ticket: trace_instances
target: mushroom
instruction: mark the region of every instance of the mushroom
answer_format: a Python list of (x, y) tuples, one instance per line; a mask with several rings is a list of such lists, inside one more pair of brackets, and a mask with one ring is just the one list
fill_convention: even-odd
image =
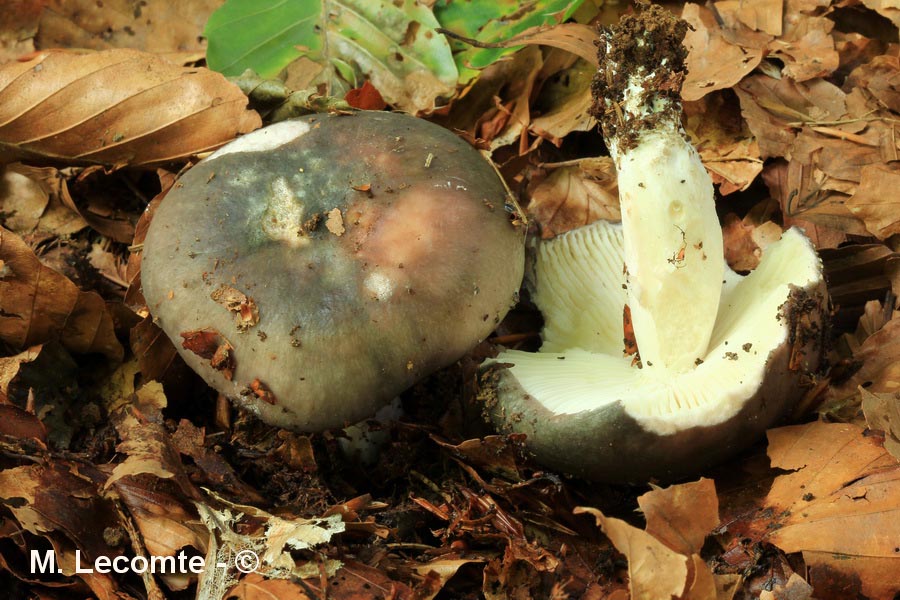
[(617, 168), (622, 224), (599, 221), (538, 245), (531, 284), (534, 300), (545, 319), (539, 353), (505, 349), (486, 367), (481, 380), (489, 414), (500, 430), (527, 434), (526, 445), (545, 466), (586, 478), (618, 482), (643, 482), (651, 478), (672, 479), (693, 474), (745, 447), (791, 410), (820, 365), (828, 304), (820, 260), (806, 236), (792, 228), (766, 250), (757, 269), (743, 277), (725, 266), (721, 228), (717, 219), (711, 180), (681, 126), (680, 86), (683, 76), (685, 24), (655, 5), (623, 19), (619, 26), (603, 32), (599, 46), (601, 69), (594, 81), (595, 111)]
[(516, 301), (524, 267), (524, 235), (506, 187), (490, 163), (450, 131), (410, 115), (360, 111), (351, 115), (318, 115), (277, 123), (239, 138), (198, 163), (179, 180), (156, 211), (143, 246), (142, 283), (149, 310), (184, 358), (212, 387), (271, 424), (308, 432), (338, 427), (365, 419), (423, 376), (454, 362), (488, 335)]

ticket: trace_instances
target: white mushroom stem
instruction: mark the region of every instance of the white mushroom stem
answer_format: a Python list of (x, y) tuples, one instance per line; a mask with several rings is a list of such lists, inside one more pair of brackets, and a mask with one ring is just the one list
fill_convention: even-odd
[[(720, 301), (725, 267), (721, 229), (716, 213), (711, 179), (681, 126), (682, 105), (678, 94), (682, 77), (681, 36), (677, 36), (678, 49), (671, 58), (664, 57), (655, 64), (636, 64), (630, 60), (637, 56), (659, 57), (661, 53), (644, 49), (672, 44), (672, 30), (661, 43), (665, 23), (653, 22), (640, 31), (605, 31), (605, 55), (597, 81), (610, 83), (596, 86), (604, 133), (617, 169), (624, 238), (625, 267), (627, 272), (628, 300), (638, 350), (644, 368), (658, 369), (661, 375), (689, 371), (706, 355)], [(623, 50), (621, 36), (632, 35)]]

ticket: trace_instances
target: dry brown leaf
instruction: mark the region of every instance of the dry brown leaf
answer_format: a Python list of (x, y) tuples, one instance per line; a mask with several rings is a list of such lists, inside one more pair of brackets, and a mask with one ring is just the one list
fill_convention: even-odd
[(46, 0), (5, 0), (3, 9), (0, 13), (0, 64), (14, 60), (21, 56), (34, 51), (34, 37), (38, 28), (38, 22)]
[(607, 517), (596, 508), (576, 507), (575, 514), (591, 514), (615, 547), (628, 558), (629, 587), (632, 599), (649, 600), (674, 597), (686, 600), (715, 600), (720, 596), (716, 588), (721, 588), (723, 597), (733, 593), (733, 577), (719, 583), (698, 553), (707, 535), (719, 522), (717, 497), (713, 480), (702, 479), (696, 482), (655, 489), (639, 497), (638, 502), (646, 517), (647, 527), (641, 530), (620, 519)]
[(712, 11), (697, 4), (689, 3), (684, 6), (681, 17), (692, 25), (683, 42), (689, 51), (686, 63), (688, 71), (682, 90), (682, 97), (689, 101), (698, 100), (713, 91), (732, 87), (753, 71), (762, 60), (763, 54), (761, 49), (738, 46), (727, 41)]
[(686, 129), (714, 183), (719, 185), (719, 192), (723, 195), (745, 190), (752, 183), (762, 170), (763, 166), (758, 142), (742, 119), (737, 106), (722, 94), (718, 93), (706, 96), (698, 101), (685, 103)]
[[(900, 392), (888, 393), (872, 393), (864, 388), (859, 388), (862, 396), (862, 408), (865, 415), (867, 424), (870, 429), (883, 432), (884, 436), (884, 448), (895, 458), (900, 460)], [(896, 380), (892, 382), (894, 389), (900, 389), (900, 380)]]
[(126, 460), (116, 466), (103, 486), (107, 489), (122, 478), (148, 474), (161, 479), (171, 479), (188, 498), (198, 498), (199, 494), (185, 472), (178, 453), (174, 447), (172, 440), (162, 423), (161, 411), (166, 406), (167, 401), (160, 383), (151, 381), (135, 391), (129, 402), (113, 412), (111, 418), (122, 441), (115, 449), (126, 456)]
[(881, 15), (891, 20), (895, 26), (900, 27), (900, 7), (896, 0), (863, 0), (863, 4), (867, 7), (877, 12)]
[(865, 227), (862, 221), (852, 214), (846, 204), (846, 194), (827, 189), (828, 176), (813, 166), (804, 164), (799, 161), (775, 161), (764, 168), (762, 176), (772, 196), (781, 205), (785, 226), (797, 226), (802, 228), (818, 249), (834, 248), (846, 240), (846, 234), (867, 235)]
[(900, 170), (893, 169), (884, 164), (870, 164), (862, 167), (859, 188), (845, 203), (854, 215), (864, 221), (868, 232), (882, 240), (900, 232), (900, 198), (896, 192), (900, 187)]
[(68, 350), (78, 353), (102, 353), (114, 360), (121, 360), (125, 352), (115, 336), (112, 319), (102, 298), (94, 292), (82, 292), (64, 276), (44, 266), (20, 237), (0, 227), (0, 258), (7, 270), (6, 275), (0, 278), (0, 339), (16, 348), (23, 348), (58, 338)]
[(841, 120), (847, 113), (847, 95), (833, 84), (821, 79), (798, 83), (786, 78), (776, 79), (760, 73), (746, 78), (733, 88), (740, 98), (742, 113), (751, 131), (759, 141), (762, 157), (791, 157), (791, 148), (796, 136), (794, 123), (820, 121), (828, 122)]
[(638, 503), (647, 520), (646, 531), (672, 549), (684, 555), (699, 553), (708, 534), (719, 524), (718, 501), (713, 480), (702, 477), (699, 481), (655, 489), (638, 497)]
[(748, 214), (743, 220), (733, 213), (728, 213), (723, 220), (723, 232), (725, 259), (731, 269), (739, 272), (752, 270), (756, 268), (766, 247), (781, 238), (782, 228), (770, 220), (760, 224), (755, 223), (752, 214)]
[(523, 45), (542, 45), (562, 49), (583, 59), (595, 67), (599, 65), (596, 47), (596, 43), (600, 38), (596, 29), (587, 25), (576, 23), (563, 23), (545, 27), (537, 27), (529, 29), (513, 37), (503, 41), (500, 45), (504, 47), (511, 47)]
[(721, 15), (728, 15), (754, 31), (759, 31), (776, 37), (782, 35), (782, 23), (784, 4), (784, 0), (757, 0), (751, 3), (738, 0), (723, 0), (715, 2), (715, 9)]
[(797, 574), (793, 573), (784, 585), (776, 584), (772, 590), (763, 590), (759, 597), (759, 600), (812, 600), (813, 587)]
[(590, 90), (591, 80), (596, 69), (580, 60), (576, 65), (559, 74), (552, 85), (545, 83), (541, 91), (541, 101), (542, 114), (533, 118), (530, 128), (533, 134), (540, 136), (558, 145), (560, 140), (573, 131), (588, 131), (596, 127), (596, 121), (589, 111), (593, 101)]
[[(506, 96), (510, 99), (507, 104), (512, 106), (498, 106), (499, 111), (506, 114), (504, 121), (505, 127), (489, 143), (492, 150), (518, 142), (518, 154), (523, 155), (529, 152), (527, 131), (531, 124), (531, 97), (537, 77), (541, 70), (543, 59), (540, 49), (536, 46), (527, 46), (515, 54), (515, 61), (520, 64), (524, 71), (523, 78), (512, 81)], [(499, 105), (500, 102), (498, 98), (494, 103)]]
[[(86, 463), (71, 463), (58, 457), (45, 463), (11, 468), (0, 471), (0, 498), (5, 499), (4, 507), (11, 512), (21, 529), (50, 540), (56, 548), (70, 547), (80, 549), (82, 565), (91, 564), (99, 556), (115, 557), (122, 554), (122, 548), (112, 547), (103, 538), (104, 530), (117, 528), (119, 524), (113, 502), (98, 495), (97, 486), (103, 475), (94, 466)], [(116, 598), (107, 591), (118, 589), (113, 577), (96, 573), (83, 577), (100, 598)], [(67, 575), (75, 575), (74, 552), (67, 552), (65, 556), (57, 555), (57, 566)], [(21, 559), (27, 562), (28, 556)]]
[(133, 50), (119, 49), (85, 54), (62, 51), (44, 51), (28, 62), (11, 63), (0, 67), (0, 162), (24, 159), (119, 167), (125, 165), (140, 166), (175, 161), (219, 147), (239, 134), (258, 128), (262, 122), (255, 112), (246, 109), (247, 97), (221, 75), (204, 68), (186, 68), (175, 65), (153, 55)]
[(825, 405), (849, 405), (856, 410), (861, 403), (860, 389), (865, 388), (870, 394), (895, 393), (900, 389), (900, 319), (892, 319), (862, 342), (861, 346), (853, 352), (852, 360), (861, 365), (849, 379), (838, 386), (830, 386), (827, 392)]
[(50, 167), (44, 168), (32, 167), (20, 164), (7, 165), (0, 182), (0, 204), (7, 215), (3, 220), (4, 226), (18, 234), (23, 235), (38, 232), (43, 232), (55, 235), (72, 235), (89, 225), (72, 207), (74, 206), (65, 180), (56, 169)]
[(783, 75), (798, 82), (806, 81), (818, 77), (826, 77), (839, 67), (839, 57), (831, 33), (834, 28), (834, 22), (822, 14), (815, 14), (830, 6), (830, 0), (784, 0), (784, 27), (781, 35), (768, 44), (768, 53), (784, 62)]
[(577, 166), (568, 165), (556, 168), (544, 179), (535, 184), (530, 192), (530, 201), (526, 209), (541, 227), (542, 238), (548, 239), (602, 219), (613, 221), (620, 221), (618, 190), (614, 165), (610, 156), (580, 160)]
[(776, 513), (776, 523), (766, 539), (786, 552), (802, 552), (815, 586), (815, 572), (836, 571), (846, 580), (855, 581), (864, 595), (875, 598), (890, 598), (900, 590), (900, 556), (896, 551), (900, 529), (900, 465), (873, 437), (864, 435), (863, 430), (855, 425), (817, 422), (805, 425), (786, 427), (769, 431), (769, 455), (773, 467), (793, 471), (775, 479), (764, 504)]
[(155, 53), (198, 52), (202, 55), (207, 44), (200, 34), (211, 12), (223, 4), (223, 0), (186, 0), (175, 2), (164, 0), (143, 0), (138, 3), (127, 0), (50, 0), (40, 19), (40, 26), (36, 40), (40, 48), (87, 48), (97, 50), (116, 48), (132, 48)]

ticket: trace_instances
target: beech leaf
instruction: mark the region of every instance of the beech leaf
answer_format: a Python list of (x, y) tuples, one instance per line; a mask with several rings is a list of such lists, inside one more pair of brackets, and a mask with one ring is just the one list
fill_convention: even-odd
[(0, 228), (0, 259), (4, 267), (4, 274), (0, 278), (0, 339), (16, 348), (24, 348), (58, 338), (68, 350), (78, 353), (101, 353), (117, 361), (123, 358), (124, 350), (115, 336), (112, 317), (107, 311), (105, 302), (97, 293), (81, 291), (66, 277), (43, 265), (20, 237), (4, 228)]
[(900, 464), (871, 436), (865, 436), (861, 428), (851, 424), (818, 422), (770, 430), (768, 453), (773, 467), (794, 471), (776, 478), (764, 503), (780, 516), (779, 523), (766, 538), (785, 552), (801, 552), (810, 570), (834, 570), (858, 582), (865, 597), (890, 598), (900, 590), (900, 557), (896, 550), (900, 532)]
[(93, 53), (79, 53), (67, 51), (43, 51), (29, 61), (0, 65), (0, 163), (20, 160), (114, 167), (145, 166), (182, 160), (196, 154), (216, 149), (236, 136), (257, 129), (262, 122), (255, 112), (246, 109), (247, 99), (241, 91), (219, 74), (207, 69), (182, 67), (168, 62), (154, 55), (134, 50), (118, 49)]

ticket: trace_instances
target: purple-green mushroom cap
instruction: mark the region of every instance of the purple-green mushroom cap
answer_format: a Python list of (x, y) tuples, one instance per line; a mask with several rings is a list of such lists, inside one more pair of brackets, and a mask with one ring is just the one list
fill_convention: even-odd
[(319, 115), (278, 123), (239, 138), (197, 164), (178, 181), (156, 211), (143, 245), (142, 286), (151, 313), (187, 363), (214, 388), (271, 424), (308, 432), (340, 427), (368, 417), (422, 377), (457, 360), (490, 333), (515, 302), (524, 270), (524, 234), (503, 182), (479, 152), (447, 130), (412, 116), (381, 112), (360, 112), (345, 116)]

